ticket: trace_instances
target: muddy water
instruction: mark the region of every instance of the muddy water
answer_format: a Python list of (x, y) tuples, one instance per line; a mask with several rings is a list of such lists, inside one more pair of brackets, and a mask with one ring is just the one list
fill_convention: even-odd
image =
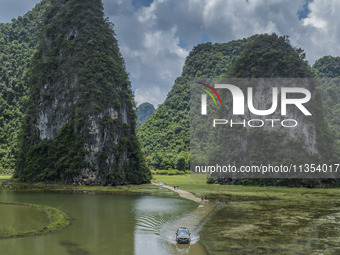
[[(192, 245), (178, 245), (174, 242), (175, 230), (168, 231), (169, 226), (176, 228), (178, 218), (187, 217), (193, 209), (197, 208), (197, 203), (178, 198), (170, 198), (130, 195), (104, 195), (45, 193), (13, 192), (1, 192), (0, 201), (13, 201), (27, 203), (50, 205), (62, 210), (70, 215), (73, 220), (69, 227), (59, 232), (46, 235), (21, 238), (5, 239), (0, 240), (1, 254), (12, 255), (24, 254), (31, 255), (47, 254), (52, 255), (78, 255), (135, 254), (196, 254), (205, 254), (204, 250), (198, 241), (198, 237), (194, 231)], [(18, 221), (12, 224), (20, 225), (20, 222), (26, 222), (30, 213), (17, 211), (15, 217)]]

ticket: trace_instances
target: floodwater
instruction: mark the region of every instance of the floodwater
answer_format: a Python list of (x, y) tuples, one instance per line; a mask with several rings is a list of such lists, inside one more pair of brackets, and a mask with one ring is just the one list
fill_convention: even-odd
[[(13, 255), (38, 255), (42, 254), (57, 255), (76, 255), (137, 254), (158, 254), (205, 254), (204, 250), (198, 241), (200, 236), (192, 230), (192, 241), (190, 245), (180, 245), (175, 243), (175, 232), (169, 230), (175, 226), (180, 218), (186, 217), (197, 207), (197, 203), (178, 198), (159, 197), (136, 195), (95, 194), (75, 194), (28, 192), (1, 192), (0, 201), (7, 201), (47, 205), (55, 207), (64, 211), (73, 219), (70, 226), (58, 232), (40, 236), (5, 239), (0, 239), (0, 254)], [(40, 215), (36, 215), (29, 220), (26, 218), (33, 215), (24, 207), (24, 211), (2, 206), (0, 216), (9, 217), (14, 225), (19, 225), (25, 222), (33, 222), (39, 220)], [(11, 212), (12, 216), (7, 216), (6, 210), (15, 210)], [(12, 221), (17, 218), (17, 222)]]
[[(138, 195), (104, 194), (75, 194), (27, 192), (0, 192), (0, 201), (13, 201), (17, 202), (50, 205), (62, 210), (72, 217), (72, 222), (70, 226), (58, 232), (45, 235), (20, 238), (0, 239), (0, 254), (13, 255), (104, 255), (155, 254), (175, 255), (180, 254), (199, 255), (208, 253), (217, 255), (254, 254), (340, 255), (340, 202), (339, 198), (330, 194), (320, 197), (314, 194), (305, 194), (298, 199), (273, 199), (249, 197), (212, 197), (218, 204), (217, 208), (210, 214), (212, 207), (216, 208), (214, 203), (205, 202), (198, 207), (197, 203), (180, 198), (160, 197)], [(29, 207), (12, 206), (0, 204), (0, 229), (10, 229), (16, 227), (29, 228), (46, 220), (41, 214), (31, 211)], [(190, 227), (192, 241), (190, 245), (180, 245), (175, 242), (175, 231), (179, 226)], [(207, 216), (205, 223), (201, 225), (201, 219)]]

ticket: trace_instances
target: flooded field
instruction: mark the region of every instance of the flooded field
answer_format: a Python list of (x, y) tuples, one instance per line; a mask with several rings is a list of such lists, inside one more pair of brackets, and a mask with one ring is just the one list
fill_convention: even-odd
[[(175, 197), (161, 195), (157, 192), (152, 193), (156, 196), (142, 195), (99, 194), (87, 192), (87, 194), (54, 192), (0, 192), (0, 201), (15, 201), (23, 203), (46, 204), (62, 210), (72, 217), (73, 221), (70, 226), (60, 232), (39, 236), (0, 240), (0, 246), (4, 254), (49, 254), (53, 255), (128, 254), (191, 254), (195, 255), (208, 254), (227, 255), (241, 254), (332, 255), (340, 254), (340, 198), (338, 189), (304, 189), (243, 187), (196, 184), (191, 186), (183, 182), (180, 186), (199, 197), (203, 194), (207, 194), (210, 201), (195, 202)], [(175, 231), (180, 226), (189, 227), (192, 241), (190, 245), (178, 245), (175, 240)], [(156, 189), (160, 192), (165, 189), (150, 186), (140, 188), (147, 189)]]
[(211, 218), (203, 227), (200, 234), (201, 241), (209, 254), (221, 254), (225, 255), (244, 254), (286, 254), (315, 255), (335, 255), (340, 254), (340, 199), (334, 196), (324, 198), (306, 194), (304, 199), (267, 199), (251, 197), (247, 198), (243, 197), (238, 200), (237, 196), (229, 197), (230, 201), (225, 197), (215, 197), (216, 201), (223, 200), (218, 206)]
[[(174, 242), (175, 238), (175, 232), (167, 230), (168, 226), (174, 226), (177, 219), (189, 214), (193, 209), (197, 208), (197, 203), (178, 198), (159, 197), (135, 195), (108, 195), (70, 194), (34, 192), (1, 192), (0, 201), (15, 201), (24, 203), (43, 204), (52, 206), (62, 210), (72, 217), (73, 221), (69, 227), (58, 232), (45, 235), (20, 238), (0, 239), (1, 254), (11, 255), (24, 254), (74, 255), (119, 254), (145, 254), (145, 250), (149, 254), (205, 254), (204, 250), (200, 244), (194, 241), (192, 245), (178, 245)], [(14, 221), (8, 221), (6, 227), (24, 224), (31, 215), (26, 207), (24, 211), (16, 210), (15, 214), (7, 215), (7, 219), (12, 217)], [(3, 212), (13, 209), (7, 206), (0, 209)], [(198, 240), (194, 234), (193, 240)], [(40, 216), (36, 215), (38, 221)]]

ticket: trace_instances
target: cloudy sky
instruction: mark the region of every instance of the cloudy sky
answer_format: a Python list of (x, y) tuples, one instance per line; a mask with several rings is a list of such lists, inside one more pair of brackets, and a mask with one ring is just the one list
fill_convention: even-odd
[[(192, 48), (199, 43), (210, 41), (219, 43), (251, 36), (257, 33), (276, 33), (280, 35), (289, 35), (293, 47), (301, 47), (306, 51), (308, 63), (313, 64), (315, 60), (325, 55), (340, 56), (340, 16), (338, 12), (340, 5), (340, 0), (103, 0), (106, 14), (115, 25), (115, 30), (122, 54), (125, 59), (127, 68), (135, 93), (135, 99), (139, 104), (146, 101), (152, 103), (156, 106), (163, 102), (175, 80), (180, 74), (186, 57)], [(0, 0), (0, 22), (10, 22), (12, 18), (24, 14), (35, 6), (40, 0)]]

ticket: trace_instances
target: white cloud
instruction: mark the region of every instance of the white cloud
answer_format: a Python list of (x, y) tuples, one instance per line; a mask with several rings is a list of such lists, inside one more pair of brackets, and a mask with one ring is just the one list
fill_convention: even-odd
[(135, 92), (135, 98), (136, 102), (141, 102), (139, 103), (148, 102), (152, 104), (157, 108), (160, 103), (159, 98), (163, 98), (164, 97), (164, 93), (159, 86), (151, 86), (146, 90), (136, 89)]
[(307, 18), (303, 22), (304, 28), (301, 33), (304, 37), (299, 38), (299, 41), (311, 59), (314, 60), (322, 56), (327, 55), (340, 56), (340, 17), (338, 14), (338, 10), (340, 10), (340, 1), (336, 0), (315, 0), (308, 5), (311, 11)]
[[(340, 56), (340, 16), (338, 12), (340, 5), (340, 0), (314, 0), (308, 4), (310, 12), (304, 20), (299, 20), (297, 13), (302, 10), (307, 0), (175, 0), (154, 0), (150, 5), (150, 1), (142, 0), (135, 1), (127, 0), (103, 0), (106, 14), (115, 25), (115, 32), (132, 81), (138, 104), (148, 100), (156, 105), (162, 102), (173, 84), (176, 77), (180, 75), (185, 59), (192, 47), (202, 42), (202, 38), (209, 38), (213, 42), (225, 42), (250, 36), (257, 33), (270, 33), (275, 32), (281, 35), (289, 35), (293, 46), (305, 49), (310, 63), (325, 55)], [(12, 17), (22, 15), (34, 6), (40, 0), (0, 0), (0, 13), (1, 21), (10, 21)]]
[[(148, 101), (156, 105), (162, 102), (173, 84), (176, 77), (180, 75), (185, 58), (193, 47), (202, 41), (203, 34), (209, 37), (212, 42), (227, 42), (231, 40), (240, 39), (259, 33), (276, 33), (282, 35), (289, 35), (293, 46), (305, 49), (310, 63), (325, 55), (340, 55), (340, 16), (336, 14), (340, 7), (340, 0), (315, 0), (309, 4), (310, 14), (303, 20), (299, 20), (298, 11), (303, 9), (306, 0), (206, 0), (155, 0), (150, 6), (132, 10), (133, 6), (130, 1), (106, 0), (104, 2), (115, 2), (123, 6), (116, 6), (116, 10), (130, 10), (123, 12), (116, 12), (110, 17), (114, 24), (121, 49), (133, 81), (137, 103)], [(105, 3), (107, 13), (111, 14), (107, 7)]]
[[(132, 85), (135, 90), (135, 99), (138, 104), (142, 103), (146, 101), (152, 103), (156, 106), (163, 102), (176, 77), (180, 75), (185, 58), (189, 54), (188, 50), (179, 46), (180, 42), (177, 32), (177, 25), (174, 23), (166, 28), (159, 28), (159, 20), (158, 5), (162, 5), (163, 1), (155, 1), (148, 7), (139, 8), (132, 15), (120, 14), (114, 15), (110, 17), (114, 24), (120, 47), (123, 56), (126, 62), (127, 69), (133, 81)], [(104, 7), (108, 8), (107, 3)], [(110, 13), (110, 11), (105, 12)]]

